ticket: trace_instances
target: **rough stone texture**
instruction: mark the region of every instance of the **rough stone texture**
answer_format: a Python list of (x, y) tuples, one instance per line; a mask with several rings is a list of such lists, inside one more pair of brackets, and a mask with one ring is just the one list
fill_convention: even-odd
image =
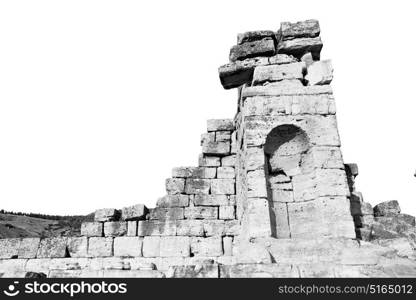
[(382, 202), (374, 207), (374, 215), (377, 216), (387, 216), (394, 215), (400, 213), (400, 208), (399, 204), (397, 200), (392, 200), (390, 201)]
[(354, 187), (358, 170), (357, 164), (343, 164), (337, 125), (335, 101), (330, 84), (332, 77), (332, 67), (328, 61), (319, 61), (322, 44), (319, 35), (320, 29), (316, 20), (295, 23), (283, 23), (277, 33), (266, 31), (249, 32), (239, 36), (237, 45), (231, 51), (233, 62), (219, 68), (220, 80), (225, 88), (238, 87), (238, 109), (234, 119), (214, 119), (207, 122), (207, 132), (201, 136), (202, 153), (196, 167), (173, 168), (172, 177), (166, 181), (167, 195), (157, 200), (156, 208), (146, 209), (142, 204), (124, 208), (121, 217), (127, 222), (118, 222), (120, 215), (117, 209), (98, 210), (95, 216), (97, 222), (86, 222), (81, 225), (82, 237), (72, 237), (0, 239), (0, 277), (46, 277), (53, 278), (86, 277), (178, 278), (189, 277), (213, 278), (246, 277), (416, 277), (416, 238), (415, 217), (401, 213), (397, 200), (385, 202), (373, 208)]
[(115, 238), (114, 239), (114, 256), (131, 257), (138, 257), (142, 256), (142, 247), (143, 239), (139, 237), (117, 237)]
[(120, 211), (116, 209), (112, 208), (103, 208), (105, 209), (100, 209), (95, 211), (94, 217), (94, 221), (99, 222), (113, 221), (117, 221), (119, 219), (120, 215)]
[(127, 231), (127, 222), (105, 222), (104, 225), (104, 236), (119, 236), (126, 235)]
[(142, 204), (137, 204), (132, 206), (126, 207), (123, 208), (121, 214), (123, 220), (127, 221), (138, 220), (142, 220), (146, 218), (146, 214), (148, 213), (148, 210), (146, 206)]
[(246, 42), (242, 44), (233, 46), (230, 51), (230, 55), (229, 57), (231, 62), (238, 60), (240, 60), (257, 56), (271, 56), (275, 54), (275, 43), (273, 39), (269, 37), (267, 37), (260, 40), (250, 42)]
[(103, 223), (99, 222), (83, 222), (81, 225), (81, 235), (85, 236), (94, 237), (99, 237), (103, 236), (104, 231), (103, 230)]
[(318, 61), (311, 64), (307, 69), (307, 74), (304, 79), (308, 82), (308, 85), (319, 85), (330, 84), (333, 78), (333, 70), (332, 65), (330, 60), (325, 60), (323, 61)]

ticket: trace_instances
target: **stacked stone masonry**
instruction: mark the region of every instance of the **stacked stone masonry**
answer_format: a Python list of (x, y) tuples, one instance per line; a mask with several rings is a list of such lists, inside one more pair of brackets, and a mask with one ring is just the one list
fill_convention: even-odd
[(82, 223), (80, 237), (32, 238), (0, 240), (0, 277), (20, 277), (35, 273), (49, 277), (273, 277), (333, 277), (416, 276), (416, 243), (415, 218), (401, 213), (397, 200), (384, 202), (373, 208), (356, 189), (355, 184), (358, 168), (356, 164), (344, 164), (340, 147), (334, 96), (330, 84), (333, 78), (333, 69), (330, 60), (319, 60), (322, 47), (319, 23), (315, 19), (295, 23), (283, 22), (277, 31), (268, 30), (247, 32), (238, 35), (236, 45), (230, 49), (229, 63), (219, 68), (220, 81), (225, 89), (238, 88), (237, 113), (233, 119), (212, 119), (207, 121), (207, 131), (201, 135), (202, 152), (199, 157), (197, 166), (173, 168), (171, 178), (166, 179), (166, 195), (158, 199), (154, 208), (139, 204), (119, 209), (97, 209), (94, 222)]

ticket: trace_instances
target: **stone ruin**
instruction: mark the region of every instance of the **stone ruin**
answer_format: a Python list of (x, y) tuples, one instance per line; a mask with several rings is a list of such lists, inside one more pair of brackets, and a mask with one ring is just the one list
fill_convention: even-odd
[(0, 240), (0, 277), (46, 276), (51, 277), (210, 277), (218, 278), (239, 277), (335, 277), (416, 276), (416, 256), (415, 217), (400, 213), (397, 201), (384, 202), (373, 208), (355, 188), (355, 179), (358, 174), (357, 164), (344, 164), (337, 127), (335, 100), (330, 84), (333, 77), (333, 69), (330, 60), (320, 60), (322, 45), (318, 20), (308, 20), (296, 23), (282, 22), (279, 31), (256, 31), (239, 34), (236, 45), (231, 48), (229, 63), (219, 68), (219, 76), (224, 89), (238, 88), (237, 115), (232, 119), (213, 119), (207, 121), (207, 132), (201, 136), (202, 151), (197, 167), (180, 167), (172, 169), (172, 177), (166, 180), (166, 195), (158, 200), (155, 208), (149, 209), (141, 204), (120, 209), (100, 209), (95, 212), (95, 222), (82, 223), (80, 237), (29, 238)]

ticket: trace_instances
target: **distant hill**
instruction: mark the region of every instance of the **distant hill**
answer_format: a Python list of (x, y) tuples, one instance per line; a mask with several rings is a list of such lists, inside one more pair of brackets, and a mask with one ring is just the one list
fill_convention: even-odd
[(0, 238), (34, 237), (70, 236), (78, 236), (80, 233), (80, 227), (82, 222), (87, 221), (92, 221), (95, 215), (91, 214), (84, 216), (55, 216), (36, 214), (28, 214), (8, 212), (0, 211)]

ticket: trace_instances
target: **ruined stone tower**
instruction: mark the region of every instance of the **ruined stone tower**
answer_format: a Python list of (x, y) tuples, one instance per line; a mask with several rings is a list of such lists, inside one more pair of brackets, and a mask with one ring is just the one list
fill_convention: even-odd
[(318, 21), (310, 20), (293, 24), (284, 22), (277, 33), (270, 31), (249, 32), (238, 36), (237, 45), (230, 50), (230, 63), (219, 68), (222, 85), (227, 89), (236, 87), (239, 89), (238, 112), (235, 119), (237, 146), (236, 182), (237, 190), (237, 208), (244, 232), (250, 237), (269, 236), (280, 238), (296, 238), (331, 237), (355, 237), (354, 229), (348, 197), (349, 191), (340, 148), (340, 141), (337, 128), (335, 104), (330, 85), (332, 78), (332, 67), (330, 61), (319, 61), (322, 46)]
[(207, 121), (207, 132), (201, 136), (202, 153), (199, 157), (198, 166), (173, 168), (171, 178), (166, 179), (166, 195), (158, 200), (154, 209), (140, 204), (120, 209), (110, 208), (96, 210), (94, 222), (84, 222), (81, 227), (81, 236), (64, 237), (0, 239), (0, 277), (23, 277), (35, 273), (39, 276), (62, 277), (303, 277), (416, 276), (416, 241), (415, 218), (401, 213), (397, 201), (389, 201), (372, 208), (355, 188), (354, 182), (359, 170), (355, 164), (343, 164), (336, 119), (335, 102), (330, 84), (333, 70), (329, 60), (320, 60), (321, 43), (319, 23), (314, 20), (295, 23), (284, 22), (277, 31), (253, 31), (238, 35), (237, 44), (231, 48), (229, 63), (219, 68), (219, 75), (223, 88), (238, 88), (237, 112), (234, 119), (213, 119)]

